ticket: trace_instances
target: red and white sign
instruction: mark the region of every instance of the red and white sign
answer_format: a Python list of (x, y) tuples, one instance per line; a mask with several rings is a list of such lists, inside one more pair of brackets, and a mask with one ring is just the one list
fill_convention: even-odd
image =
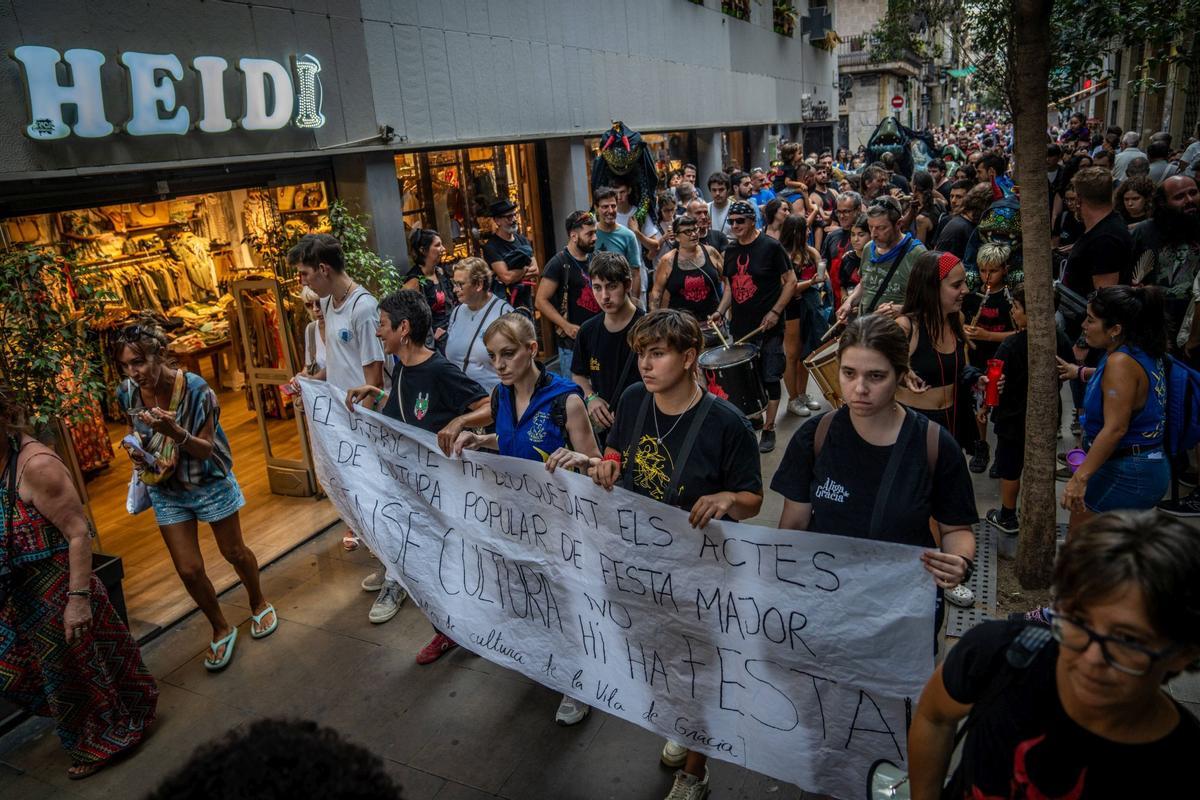
[(891, 100), (891, 104), (894, 110), (898, 110), (902, 109), (905, 103), (904, 98), (899, 94), (893, 96)]

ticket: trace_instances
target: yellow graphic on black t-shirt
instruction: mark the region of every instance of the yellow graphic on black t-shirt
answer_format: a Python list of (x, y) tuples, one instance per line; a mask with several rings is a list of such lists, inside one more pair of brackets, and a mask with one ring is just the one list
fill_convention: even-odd
[(589, 369), (592, 373), (596, 373), (600, 371), (600, 364), (597, 358), (593, 356), (590, 359), (589, 365)]
[(633, 481), (635, 485), (645, 490), (649, 497), (662, 501), (665, 495), (670, 481), (670, 475), (674, 467), (670, 452), (652, 436), (644, 434), (638, 443), (632, 459)]

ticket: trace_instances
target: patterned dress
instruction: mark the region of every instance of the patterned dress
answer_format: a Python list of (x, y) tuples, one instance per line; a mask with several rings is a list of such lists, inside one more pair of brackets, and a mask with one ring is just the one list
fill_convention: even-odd
[[(68, 542), (33, 506), (9, 495), (8, 478), (0, 482), (0, 504), (5, 511), (15, 502), (11, 526), (0, 527), (0, 575), (12, 572), (8, 599), (0, 610), (0, 696), (34, 714), (56, 717), (58, 737), (73, 761), (83, 764), (102, 762), (140, 743), (154, 719), (158, 695), (156, 683), (142, 662), (140, 651), (112, 606), (101, 581), (93, 573), (90, 582), (93, 624), (83, 640), (67, 645), (63, 623), (69, 580)], [(10, 449), (10, 461), (16, 463), (16, 448)]]

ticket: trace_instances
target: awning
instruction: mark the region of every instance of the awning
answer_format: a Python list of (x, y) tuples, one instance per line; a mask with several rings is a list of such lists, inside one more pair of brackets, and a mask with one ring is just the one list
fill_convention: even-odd
[(951, 69), (947, 70), (947, 74), (951, 77), (956, 78), (964, 78), (971, 75), (977, 71), (977, 67), (974, 65), (959, 69)]

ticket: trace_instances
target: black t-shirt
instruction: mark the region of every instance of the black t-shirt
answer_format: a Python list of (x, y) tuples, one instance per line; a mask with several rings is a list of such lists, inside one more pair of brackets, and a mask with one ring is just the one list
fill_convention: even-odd
[(904, 194), (911, 194), (911, 185), (907, 178), (899, 174), (893, 174), (890, 179), (890, 184), (895, 187), (900, 189)]
[(1114, 211), (1100, 221), (1077, 240), (1068, 257), (1064, 282), (1067, 287), (1084, 297), (1089, 297), (1093, 290), (1092, 276), (1119, 273), (1118, 284), (1129, 285), (1132, 279), (1133, 255), (1133, 245), (1132, 236), (1122, 218)]
[(414, 265), (404, 277), (405, 282), (416, 280), (420, 283), (418, 287), (431, 309), (431, 318), (430, 335), (439, 327), (444, 330), (448, 328), (449, 317), (453, 307), (457, 304), (450, 275), (441, 265), (435, 266), (435, 274), (431, 277), (425, 276), (420, 267)]
[[(986, 331), (997, 333), (1015, 330), (1011, 315), (1011, 301), (1006, 290), (985, 294), (972, 292), (964, 298), (962, 310), (963, 318), (967, 324), (973, 324)], [(986, 369), (986, 361), (994, 357), (1001, 342), (973, 340), (973, 348), (969, 349), (969, 362), (982, 370)]]
[(563, 302), (563, 291), (567, 291), (566, 310), (565, 316), (570, 323), (579, 325), (600, 314), (601, 310), (593, 294), (587, 270), (590, 259), (578, 261), (565, 249), (558, 253), (547, 262), (543, 274), (543, 279), (554, 281), (558, 286), (554, 301), (557, 308), (562, 314)]
[[(697, 437), (681, 473), (678, 493), (671, 491), (672, 505), (689, 511), (699, 497), (723, 491), (746, 491), (762, 493), (760, 458), (754, 434), (748, 422), (738, 409), (727, 401), (715, 397), (714, 403), (703, 423), (703, 434)], [(616, 408), (613, 425), (608, 435), (607, 446), (622, 453), (622, 470), (634, 469), (631, 487), (633, 492), (661, 501), (666, 497), (671, 476), (675, 468), (675, 458), (680, 452), (691, 421), (698, 412), (699, 403), (680, 417), (657, 413), (657, 430), (655, 426), (656, 409), (652, 400), (641, 432), (634, 431), (640, 407), (648, 392), (640, 381), (625, 390)], [(663, 441), (659, 445), (656, 432), (663, 433)]]
[(1056, 221), (1052, 232), (1059, 236), (1059, 246), (1062, 247), (1075, 244), (1085, 233), (1083, 224), (1070, 210), (1063, 210)]
[(759, 326), (765, 316), (778, 301), (782, 288), (782, 276), (791, 269), (791, 261), (781, 243), (760, 232), (750, 244), (744, 245), (734, 240), (724, 249), (723, 264), (724, 276), (729, 279), (732, 297), (731, 312), (731, 333), (738, 340)]
[(947, 692), (956, 702), (975, 706), (963, 747), (960, 768), (942, 797), (957, 800), (967, 797), (1074, 798), (1171, 798), (1195, 795), (1193, 762), (1200, 751), (1200, 722), (1176, 702), (1180, 720), (1174, 729), (1158, 741), (1142, 744), (1121, 744), (1101, 737), (1082, 728), (1067, 715), (1060, 700), (1055, 675), (1060, 645), (1050, 640), (1024, 669), (1010, 666), (1007, 659), (1008, 648), (1027, 623), (990, 620), (970, 629), (948, 653), (942, 668), (942, 681)]
[(393, 370), (391, 392), (381, 413), (436, 434), (456, 417), (466, 413), (471, 405), (487, 395), (483, 388), (435, 350), (431, 357), (421, 364), (406, 367), (398, 363)]
[[(882, 518), (887, 526), (882, 534), (873, 537), (870, 530), (874, 507), (888, 460), (896, 445), (875, 446), (862, 439), (854, 428), (847, 407), (835, 412), (819, 457), (814, 464), (814, 439), (820, 415), (809, 420), (793, 435), (770, 487), (791, 501), (813, 505), (808, 530), (860, 538), (870, 538), (925, 547), (935, 547), (928, 522), (931, 517), (946, 525), (970, 525), (979, 520), (971, 481), (961, 449), (947, 429), (941, 429), (934, 477), (929, 474), (925, 435), (916, 412), (907, 412), (904, 427), (915, 426), (909, 435), (910, 446), (902, 449), (903, 460), (887, 497), (878, 499), (886, 504)], [(907, 434), (902, 427), (899, 441)]]
[[(1000, 343), (994, 357), (1004, 361), (1003, 373), (1005, 380), (1004, 388), (999, 397), (999, 404), (992, 412), (994, 428), (998, 436), (1024, 439), (1027, 403), (1028, 369), (1028, 331), (1021, 330)], [(1056, 350), (1059, 357), (1071, 364), (1075, 360), (1069, 340), (1063, 332), (1056, 330)]]
[(585, 376), (590, 380), (594, 391), (612, 408), (626, 388), (640, 380), (636, 359), (627, 341), (627, 336), (632, 327), (645, 313), (640, 309), (636, 309), (627, 325), (616, 333), (610, 332), (604, 323), (604, 314), (597, 315), (583, 324), (576, 341), (571, 370), (573, 374)]
[(785, 164), (777, 170), (772, 179), (772, 188), (777, 194), (785, 191), (792, 192), (799, 192), (799, 189), (785, 185), (787, 180), (796, 180), (797, 172), (797, 168), (793, 165), (789, 164)]
[(971, 236), (975, 229), (975, 225), (968, 219), (960, 215), (953, 215), (946, 219), (938, 234), (934, 249), (952, 253), (961, 260), (965, 257), (966, 249)]
[[(514, 238), (511, 242), (496, 235), (491, 236), (484, 246), (483, 253), (485, 261), (490, 265), (501, 260), (511, 269), (525, 269), (532, 261), (532, 245), (522, 234), (514, 233)], [(522, 280), (512, 285), (506, 285), (497, 278), (493, 278), (492, 292), (498, 297), (507, 301), (516, 309), (524, 308), (532, 314), (533, 304), (532, 286)]]

